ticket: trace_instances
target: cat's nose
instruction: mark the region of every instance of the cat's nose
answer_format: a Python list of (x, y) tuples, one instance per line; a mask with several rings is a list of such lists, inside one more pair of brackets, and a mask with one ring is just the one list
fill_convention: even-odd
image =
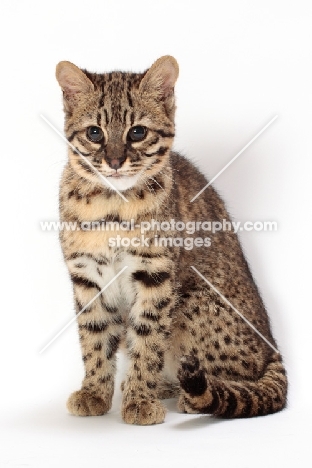
[(110, 159), (108, 162), (108, 164), (111, 168), (116, 170), (120, 168), (126, 159), (127, 158), (123, 156), (119, 158)]

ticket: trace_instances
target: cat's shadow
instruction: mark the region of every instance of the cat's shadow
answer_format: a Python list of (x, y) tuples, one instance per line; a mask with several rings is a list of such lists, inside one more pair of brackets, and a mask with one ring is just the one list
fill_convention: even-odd
[[(102, 433), (107, 430), (111, 431), (114, 426), (118, 429), (120, 426), (125, 424), (121, 417), (119, 404), (116, 401), (111, 411), (106, 415), (97, 417), (85, 418), (81, 418), (70, 415), (66, 412), (65, 405), (61, 405), (59, 401), (55, 401), (48, 404), (39, 404), (32, 408), (25, 408), (17, 414), (12, 413), (5, 423), (7, 430), (13, 429), (18, 432), (22, 433), (40, 429), (41, 433), (49, 433), (58, 430), (80, 433), (85, 433), (85, 431), (92, 433)], [(187, 431), (208, 427), (224, 421), (208, 415), (184, 414), (181, 421), (177, 421), (177, 399), (168, 399), (163, 401), (168, 411), (164, 425), (171, 431)], [(170, 421), (170, 416), (174, 415), (174, 421)]]
[(187, 415), (190, 419), (171, 425), (171, 428), (176, 430), (183, 431), (190, 431), (190, 430), (206, 428), (208, 427), (222, 422), (222, 421), (223, 420), (214, 418), (208, 415)]
[[(205, 427), (214, 425), (222, 422), (222, 420), (214, 417), (210, 415), (194, 414), (185, 415), (188, 419), (171, 425), (170, 424), (170, 428), (182, 431), (184, 430), (187, 431), (195, 429), (199, 429)], [(165, 405), (169, 413), (177, 413), (177, 399), (164, 400)]]

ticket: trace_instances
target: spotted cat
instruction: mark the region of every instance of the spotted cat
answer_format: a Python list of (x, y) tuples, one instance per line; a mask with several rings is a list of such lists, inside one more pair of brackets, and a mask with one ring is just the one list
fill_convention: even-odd
[(175, 107), (174, 88), (178, 73), (178, 64), (172, 56), (160, 57), (145, 73), (112, 72), (100, 74), (91, 73), (65, 61), (57, 65), (56, 76), (63, 92), (65, 119), (65, 133), (69, 143), (68, 162), (64, 170), (60, 187), (60, 219), (77, 223), (77, 230), (61, 232), (60, 238), (63, 254), (72, 280), (85, 376), (81, 388), (70, 396), (67, 405), (69, 412), (75, 415), (102, 415), (110, 410), (113, 394), (117, 351), (123, 347), (129, 358), (129, 366), (123, 386), (122, 417), (126, 423), (146, 425), (164, 422), (165, 408), (160, 399), (178, 396), (178, 410), (189, 413), (205, 413), (228, 418), (238, 418), (264, 415), (281, 410), (286, 405), (287, 381), (281, 357), (271, 332), (267, 314), (235, 233), (230, 229), (208, 234), (203, 222), (231, 222), (223, 202), (211, 185), (195, 201), (191, 201), (207, 183), (203, 174), (186, 158), (172, 150), (175, 131)]

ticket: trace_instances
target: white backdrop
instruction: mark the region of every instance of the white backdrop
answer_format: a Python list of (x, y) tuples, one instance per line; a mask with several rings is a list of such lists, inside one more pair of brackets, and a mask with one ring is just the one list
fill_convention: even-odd
[[(100, 466), (118, 460), (130, 467), (201, 466), (205, 461), (219, 467), (286, 466), (301, 462), (308, 450), (311, 410), (310, 406), (311, 274), (311, 177), (312, 91), (311, 42), (312, 3), (308, 1), (271, 0), (167, 1), (117, 0), (53, 2), (2, 0), (0, 13), (1, 55), (1, 128), (2, 178), (1, 189), (2, 293), (1, 354), (2, 358), (0, 467)], [(61, 130), (63, 125), (61, 93), (54, 76), (56, 63), (61, 60), (68, 60), (91, 71), (101, 72), (116, 69), (143, 71), (159, 56), (173, 54), (180, 64), (180, 76), (177, 85), (177, 135), (175, 147), (196, 162), (211, 179), (277, 114), (277, 120), (213, 183), (225, 199), (233, 218), (240, 221), (278, 221), (278, 232), (241, 232), (240, 237), (270, 315), (274, 333), (285, 359), (291, 384), (288, 409), (274, 416), (243, 421), (221, 421), (206, 417), (177, 414), (174, 401), (168, 401), (168, 417), (163, 425), (143, 428), (124, 425), (119, 414), (120, 395), (117, 391), (113, 409), (109, 415), (98, 418), (75, 418), (67, 414), (65, 404), (68, 394), (79, 387), (83, 372), (76, 329), (74, 324), (44, 353), (39, 355), (40, 348), (74, 316), (71, 288), (58, 243), (58, 233), (41, 232), (39, 221), (58, 219), (58, 183), (66, 157), (66, 146), (39, 116), (41, 112)]]

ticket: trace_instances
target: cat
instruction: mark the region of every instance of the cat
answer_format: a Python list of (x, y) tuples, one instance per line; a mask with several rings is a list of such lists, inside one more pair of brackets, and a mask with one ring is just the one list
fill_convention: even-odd
[[(56, 76), (63, 93), (65, 120), (65, 133), (69, 143), (68, 162), (64, 169), (60, 186), (60, 220), (78, 222), (76, 231), (61, 231), (60, 236), (62, 251), (72, 280), (80, 341), (85, 372), (81, 388), (69, 397), (67, 407), (70, 413), (81, 416), (105, 414), (111, 409), (117, 351), (124, 347), (129, 359), (129, 366), (122, 390), (121, 415), (126, 423), (144, 425), (163, 423), (166, 411), (161, 399), (177, 396), (179, 412), (208, 414), (226, 418), (240, 418), (271, 414), (286, 407), (287, 379), (281, 356), (276, 347), (265, 308), (235, 233), (230, 229), (207, 233), (203, 223), (231, 222), (224, 203), (211, 184), (192, 203), (191, 201), (207, 183), (206, 178), (189, 160), (171, 149), (175, 134), (175, 103), (174, 88), (179, 72), (177, 61), (172, 56), (162, 56), (144, 73), (113, 72), (101, 74), (88, 72), (64, 60), (57, 65)], [(96, 229), (86, 229), (86, 223), (93, 223)]]

